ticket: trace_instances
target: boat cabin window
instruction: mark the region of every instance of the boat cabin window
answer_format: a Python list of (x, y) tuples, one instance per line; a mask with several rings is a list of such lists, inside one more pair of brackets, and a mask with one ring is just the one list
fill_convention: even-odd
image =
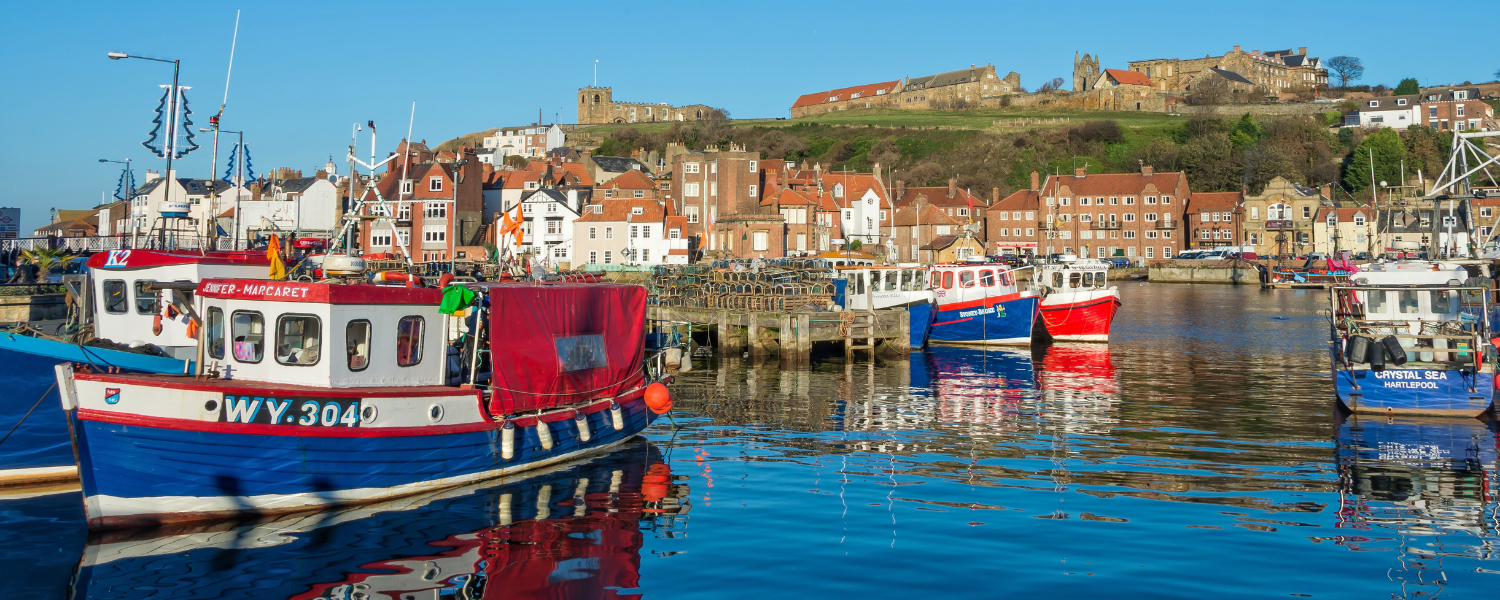
[(1383, 291), (1366, 291), (1367, 301), (1367, 314), (1378, 314), (1387, 312), (1387, 292)]
[(1420, 312), (1419, 305), (1419, 293), (1415, 290), (1403, 290), (1399, 292), (1399, 305), (1401, 313), (1410, 314), (1414, 314)]
[(205, 332), (206, 350), (211, 358), (223, 360), (224, 356), (224, 316), (223, 309), (218, 307), (209, 307), (207, 313), (207, 328)]
[(1090, 272), (1082, 274), (1082, 285), (1085, 287), (1094, 287), (1094, 273)]
[(942, 285), (943, 289), (952, 289), (954, 281), (954, 273), (951, 271), (944, 271), (943, 274), (943, 283)]
[(424, 322), (423, 318), (419, 316), (408, 316), (400, 319), (397, 329), (397, 364), (404, 367), (418, 365), (422, 359), (422, 350)]
[(993, 287), (995, 284), (994, 272), (990, 270), (982, 270), (979, 277), (981, 285), (985, 287)]
[(1448, 314), (1458, 312), (1455, 305), (1456, 295), (1452, 290), (1435, 290), (1429, 292), (1430, 296), (1429, 303), (1431, 312), (1438, 314)]
[(279, 364), (297, 366), (308, 366), (317, 364), (320, 358), (320, 320), (314, 315), (284, 315), (278, 318), (276, 346), (276, 359)]
[(881, 285), (882, 273), (879, 271), (869, 271), (870, 283), (870, 292), (877, 292), (881, 290)]
[(262, 360), (264, 339), (263, 320), (261, 313), (253, 311), (235, 311), (231, 316), (231, 334), (233, 341), (233, 352), (236, 361), (246, 363), (258, 363)]
[(973, 271), (961, 271), (959, 277), (961, 287), (966, 288), (974, 287), (975, 283), (975, 277)]
[(1063, 288), (1063, 274), (1060, 272), (1054, 272), (1052, 279), (1052, 286), (1056, 288)]
[(125, 314), (128, 312), (127, 303), (128, 301), (126, 283), (122, 280), (106, 280), (103, 285), (105, 309), (108, 314)]
[(940, 287), (941, 280), (941, 276), (939, 272), (933, 271), (931, 274), (930, 287), (934, 289)]
[(1082, 280), (1082, 274), (1077, 272), (1072, 272), (1069, 277), (1069, 287), (1074, 288), (1079, 288)]
[(371, 323), (367, 320), (356, 320), (348, 323), (346, 327), (346, 339), (348, 367), (350, 371), (361, 371), (369, 366), (369, 343), (371, 335)]
[(157, 310), (157, 305), (158, 297), (156, 293), (145, 291), (149, 281), (137, 280), (135, 284), (136, 296), (135, 294), (136, 309), (138, 314), (154, 314)]
[(898, 279), (901, 273), (897, 271), (887, 271), (885, 278), (885, 291), (896, 291), (898, 288)]

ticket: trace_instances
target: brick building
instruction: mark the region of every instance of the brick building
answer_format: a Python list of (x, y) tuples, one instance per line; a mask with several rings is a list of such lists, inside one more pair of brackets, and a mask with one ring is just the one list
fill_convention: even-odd
[[(901, 262), (916, 262), (929, 263), (938, 262), (939, 257), (933, 248), (935, 242), (941, 238), (954, 238), (963, 232), (963, 221), (949, 215), (943, 207), (925, 203), (910, 205), (897, 209), (892, 224), (892, 233), (897, 251), (895, 259)], [(952, 245), (951, 241), (941, 245), (940, 251)]]
[(714, 109), (705, 105), (697, 104), (678, 107), (663, 103), (647, 103), (615, 102), (612, 98), (612, 89), (608, 87), (586, 87), (579, 89), (579, 96), (577, 108), (577, 123), (583, 124), (630, 123), (645, 122), (698, 121), (705, 120)]
[(1170, 258), (1182, 249), (1181, 220), (1191, 194), (1185, 173), (1155, 173), (1152, 167), (1146, 166), (1138, 173), (1087, 175), (1082, 167), (1068, 176), (1050, 176), (1042, 183), (1033, 173), (1031, 189), (1019, 191), (999, 202), (989, 211), (989, 241), (985, 247), (1042, 254), (1065, 253), (1103, 258), (1117, 256), (1135, 259)]
[(1236, 245), (1236, 240), (1241, 238), (1244, 192), (1198, 192), (1193, 194), (1185, 215), (1184, 223), (1185, 249), (1211, 249), (1218, 246)]
[(707, 250), (718, 250), (726, 240), (722, 231), (708, 237), (707, 226), (716, 222), (721, 215), (753, 215), (760, 212), (761, 191), (760, 156), (758, 152), (747, 151), (742, 147), (731, 146), (727, 151), (712, 147), (700, 152), (690, 152), (674, 155), (670, 197), (674, 204), (673, 213), (686, 217), (686, 236), (696, 236), (707, 242), (700, 246)]
[(973, 107), (995, 107), (1002, 96), (1022, 93), (1019, 73), (1012, 72), (1001, 78), (992, 64), (981, 67), (972, 64), (970, 68), (921, 77), (853, 86), (799, 96), (790, 109), (790, 117), (794, 119), (811, 115), (861, 108), (886, 108), (916, 110)]
[(453, 246), (478, 246), (482, 227), (485, 223), (482, 164), (478, 161), (473, 148), (461, 149), (465, 163), (460, 166), (454, 163), (416, 162), (417, 157), (433, 158), (430, 152), (418, 153), (414, 144), (412, 159), (403, 172), (402, 159), (391, 161), (385, 174), (373, 188), (367, 189), (364, 198), (366, 202), (376, 202), (375, 189), (386, 202), (382, 205), (367, 205), (362, 214), (386, 216), (391, 219), (361, 220), (360, 245), (369, 252), (401, 254), (404, 245), (413, 261), (438, 261), (451, 259)]
[(1420, 123), (1439, 130), (1447, 130), (1490, 129), (1496, 126), (1494, 108), (1480, 100), (1480, 90), (1476, 88), (1426, 92), (1421, 94)]

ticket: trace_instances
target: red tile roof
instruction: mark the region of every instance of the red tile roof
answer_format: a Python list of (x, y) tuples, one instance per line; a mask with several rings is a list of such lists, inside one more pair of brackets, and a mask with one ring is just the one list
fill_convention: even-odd
[[(653, 199), (643, 199), (628, 198), (602, 200), (584, 209), (583, 214), (574, 222), (640, 222), (651, 223), (662, 222), (665, 217), (665, 212), (660, 203)], [(640, 207), (643, 213), (638, 215), (632, 214), (632, 208)]]
[(1176, 194), (1180, 183), (1185, 185), (1184, 176), (1179, 172), (1158, 172), (1148, 176), (1138, 173), (1090, 174), (1080, 177), (1069, 175), (1049, 175), (1041, 190), (1045, 196), (1059, 196), (1059, 186), (1065, 187), (1075, 196), (1140, 195), (1149, 183), (1154, 186), (1158, 192), (1171, 195)]
[[(920, 225), (961, 225), (962, 223), (935, 206), (928, 204), (923, 204), (921, 210)], [(910, 207), (897, 210), (894, 226), (918, 226), (917, 209)]]
[(603, 184), (602, 188), (656, 190), (656, 184), (650, 178), (640, 171), (634, 170), (629, 170), (624, 173)]
[(1324, 221), (1331, 212), (1336, 211), (1338, 222), (1352, 222), (1356, 215), (1363, 214), (1366, 219), (1373, 219), (1374, 212), (1367, 207), (1339, 208), (1325, 206), (1320, 209), (1316, 218)]
[(919, 195), (925, 197), (924, 204), (934, 204), (942, 206), (956, 206), (967, 207), (969, 203), (968, 197), (972, 196), (974, 206), (984, 208), (989, 206), (989, 202), (980, 196), (973, 196), (964, 189), (960, 188), (952, 198), (948, 197), (948, 189), (945, 185), (941, 187), (912, 187), (906, 188), (904, 195), (894, 201), (896, 206), (901, 207), (914, 205)]
[(1243, 192), (1200, 192), (1193, 194), (1189, 205), (1188, 212), (1193, 213), (1209, 211), (1231, 210), (1243, 202)]
[(591, 186), (596, 184), (583, 163), (569, 162), (564, 162), (554, 168), (554, 172), (565, 172), (574, 176), (577, 180), (577, 185)]
[(901, 81), (894, 81), (841, 88), (824, 92), (802, 95), (793, 103), (792, 108), (796, 108), (852, 99), (857, 93), (860, 98), (878, 96), (882, 90), (887, 94), (895, 92), (899, 88)]
[(1103, 69), (1109, 76), (1120, 84), (1126, 84), (1143, 85), (1149, 87), (1153, 85), (1149, 78), (1144, 74), (1139, 72), (1126, 70), (1112, 69)]

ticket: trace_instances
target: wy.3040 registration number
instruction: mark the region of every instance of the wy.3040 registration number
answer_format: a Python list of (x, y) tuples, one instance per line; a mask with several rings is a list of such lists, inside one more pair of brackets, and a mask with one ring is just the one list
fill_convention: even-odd
[(255, 424), (336, 427), (334, 426), (357, 427), (360, 420), (359, 399), (345, 398), (279, 398), (224, 395), (218, 422)]

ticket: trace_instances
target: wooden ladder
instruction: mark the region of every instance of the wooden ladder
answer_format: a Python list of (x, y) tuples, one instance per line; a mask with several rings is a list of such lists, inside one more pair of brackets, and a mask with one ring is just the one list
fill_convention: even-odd
[[(874, 335), (874, 315), (870, 313), (856, 313), (848, 326), (844, 339), (846, 358), (852, 360), (854, 350), (867, 350), (873, 359), (876, 342)], [(865, 340), (866, 344), (855, 344), (856, 338)]]

